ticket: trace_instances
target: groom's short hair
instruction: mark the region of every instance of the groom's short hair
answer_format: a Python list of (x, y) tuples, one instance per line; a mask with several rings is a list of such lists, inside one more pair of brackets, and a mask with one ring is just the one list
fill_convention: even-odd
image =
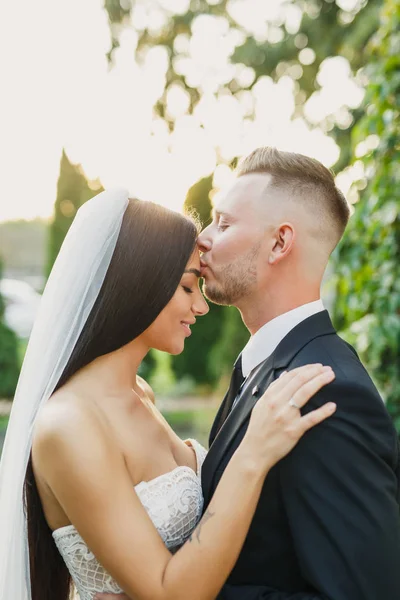
[(241, 176), (254, 173), (264, 173), (272, 176), (270, 186), (280, 189), (291, 197), (305, 202), (315, 215), (321, 215), (324, 221), (328, 220), (332, 228), (331, 244), (334, 248), (342, 236), (350, 216), (350, 207), (343, 193), (337, 188), (332, 172), (323, 165), (316, 159), (297, 153), (280, 151), (273, 147), (259, 147), (240, 161), (236, 170), (236, 176)]

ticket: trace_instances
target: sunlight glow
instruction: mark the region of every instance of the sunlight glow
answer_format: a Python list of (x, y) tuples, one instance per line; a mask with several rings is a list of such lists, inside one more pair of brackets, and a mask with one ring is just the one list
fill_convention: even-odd
[[(180, 210), (188, 189), (200, 178), (212, 173), (218, 164), (214, 179), (217, 187), (225, 187), (232, 174), (226, 163), (260, 145), (275, 145), (281, 149), (298, 151), (318, 158), (329, 167), (338, 159), (339, 148), (318, 126), (328, 114), (344, 127), (351, 116), (347, 108), (359, 106), (364, 92), (352, 77), (347, 61), (339, 56), (323, 62), (318, 77), (321, 89), (313, 94), (306, 104), (306, 112), (311, 126), (297, 116), (294, 95), (296, 91), (294, 80), (301, 75), (301, 65), (282, 66), (282, 75), (276, 84), (270, 77), (262, 77), (250, 91), (243, 90), (235, 94), (220, 88), (235, 78), (239, 88), (251, 85), (255, 77), (254, 70), (244, 65), (231, 65), (228, 59), (245, 38), (238, 28), (230, 27), (226, 18), (203, 15), (194, 20), (191, 40), (185, 35), (176, 36), (175, 47), (179, 54), (175, 66), (186, 78), (188, 85), (201, 88), (203, 97), (191, 116), (187, 116), (190, 94), (178, 84), (167, 89), (167, 116), (177, 121), (173, 133), (154, 112), (154, 106), (164, 92), (168, 62), (167, 50), (162, 47), (151, 48), (136, 58), (137, 34), (133, 28), (123, 32), (112, 70), (105, 57), (110, 47), (110, 33), (102, 0), (43, 0), (39, 3), (23, 0), (1, 4), (0, 11), (0, 53), (8, 58), (0, 66), (0, 85), (3, 92), (0, 116), (0, 160), (4, 167), (0, 175), (0, 220), (52, 216), (60, 160), (63, 146), (72, 161), (81, 164), (88, 178), (99, 178), (104, 186), (126, 186), (132, 194)], [(284, 33), (284, 27), (293, 34), (298, 30), (300, 15), (297, 8), (286, 0), (230, 0), (229, 13), (248, 31), (275, 44)], [(189, 0), (137, 0), (132, 18), (136, 31), (150, 24), (154, 31), (164, 26), (173, 12), (185, 12)], [(305, 35), (298, 34), (296, 42), (302, 64), (310, 64), (316, 59)], [(360, 155), (372, 147), (372, 142), (358, 149)], [(346, 188), (350, 173), (341, 181)], [(18, 27), (9, 27), (8, 23), (18, 23)]]

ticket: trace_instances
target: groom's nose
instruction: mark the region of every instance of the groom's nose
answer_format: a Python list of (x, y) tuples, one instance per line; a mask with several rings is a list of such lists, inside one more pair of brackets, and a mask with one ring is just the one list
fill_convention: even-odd
[(202, 231), (198, 237), (197, 241), (198, 247), (201, 252), (207, 252), (211, 250), (212, 244), (210, 237), (208, 235), (208, 227)]

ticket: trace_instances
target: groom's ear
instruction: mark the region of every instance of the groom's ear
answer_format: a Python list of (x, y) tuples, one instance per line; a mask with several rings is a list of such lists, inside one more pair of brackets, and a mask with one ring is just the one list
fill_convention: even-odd
[(275, 231), (273, 237), (273, 244), (268, 256), (268, 263), (271, 265), (277, 264), (287, 256), (292, 250), (295, 238), (295, 230), (292, 224), (288, 222), (280, 225)]

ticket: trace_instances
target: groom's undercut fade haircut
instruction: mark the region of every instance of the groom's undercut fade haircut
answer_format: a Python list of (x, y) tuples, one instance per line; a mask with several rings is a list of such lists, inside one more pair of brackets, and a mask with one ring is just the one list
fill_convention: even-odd
[[(298, 153), (280, 151), (272, 147), (260, 147), (244, 158), (239, 163), (235, 173), (238, 177), (248, 174), (258, 173), (271, 175), (272, 179), (269, 186), (283, 191), (285, 195), (297, 201), (301, 201), (320, 222), (318, 229), (318, 236), (328, 241), (331, 252), (342, 237), (350, 216), (350, 207), (344, 195), (336, 186), (332, 172), (315, 159)], [(327, 235), (329, 230), (332, 235)]]

